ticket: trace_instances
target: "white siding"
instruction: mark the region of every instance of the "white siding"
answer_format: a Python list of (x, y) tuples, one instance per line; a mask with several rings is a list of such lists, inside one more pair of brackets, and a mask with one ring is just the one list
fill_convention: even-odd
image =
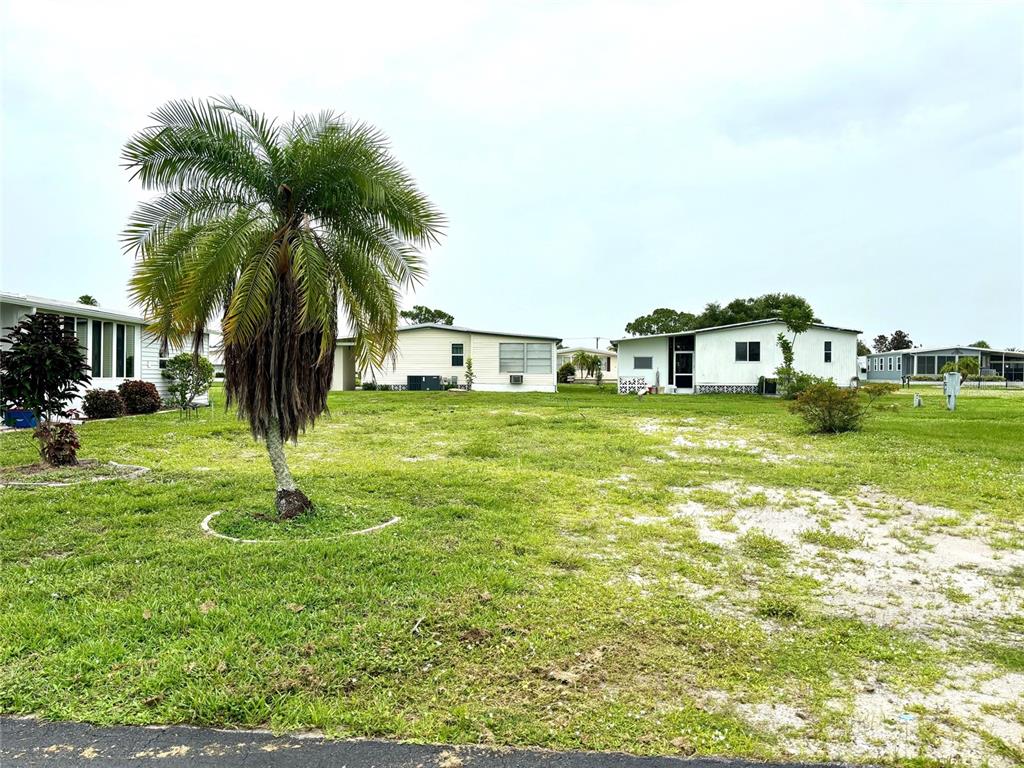
[[(664, 386), (671, 384), (668, 380), (668, 339), (664, 337), (631, 339), (619, 342), (617, 351), (618, 377), (635, 377), (644, 376), (649, 386), (659, 385)], [(651, 357), (653, 368), (649, 370), (634, 368), (634, 360), (638, 357)]]
[[(782, 354), (777, 342), (778, 333), (785, 332), (785, 325), (781, 322), (695, 333), (694, 385), (757, 385), (760, 376), (774, 377), (776, 369), (782, 365)], [(813, 327), (797, 337), (794, 352), (794, 365), (798, 370), (835, 381), (839, 386), (848, 386), (858, 375), (856, 348), (857, 333)], [(660, 385), (672, 385), (668, 378), (668, 340), (665, 336), (646, 339), (628, 339), (618, 343), (619, 377), (644, 376), (650, 386), (655, 384), (655, 372), (660, 370)], [(735, 343), (753, 341), (760, 343), (760, 362), (738, 362), (735, 358)], [(637, 370), (633, 367), (634, 357), (653, 356), (653, 371)], [(824, 341), (832, 341), (832, 363), (824, 363)]]
[[(529, 337), (515, 337), (430, 328), (400, 331), (394, 361), (387, 361), (382, 369), (373, 371), (378, 384), (406, 385), (408, 375), (427, 376), (456, 377), (460, 385), (465, 383), (465, 366), (451, 366), (451, 344), (463, 343), (464, 360), (472, 359), (474, 372), (474, 389), (484, 391), (557, 391), (554, 341)], [(509, 384), (510, 373), (499, 372), (499, 347), (500, 343), (541, 343), (549, 345), (551, 358), (551, 373), (524, 373), (522, 385)], [(367, 371), (362, 378), (371, 379)]]
[[(781, 332), (790, 337), (782, 322), (726, 329), (696, 334), (694, 370), (696, 383), (700, 385), (756, 385), (760, 376), (774, 377), (776, 369), (783, 364), (782, 352), (777, 343), (777, 336)], [(824, 378), (832, 378), (839, 386), (849, 386), (852, 378), (857, 378), (856, 333), (813, 327), (797, 337), (794, 349), (794, 366), (797, 370)], [(735, 343), (744, 341), (758, 341), (761, 346), (761, 360), (757, 362), (736, 362), (735, 357)], [(824, 363), (824, 341), (832, 341), (832, 363)]]
[[(603, 376), (606, 381), (613, 380), (617, 377), (617, 356), (614, 354), (610, 354), (599, 351), (595, 353), (602, 357), (603, 372)], [(557, 350), (557, 355), (556, 366), (560, 367), (566, 363), (572, 363), (572, 359), (575, 352), (570, 352), (564, 350)], [(577, 371), (576, 378), (578, 381), (582, 378), (586, 371)]]

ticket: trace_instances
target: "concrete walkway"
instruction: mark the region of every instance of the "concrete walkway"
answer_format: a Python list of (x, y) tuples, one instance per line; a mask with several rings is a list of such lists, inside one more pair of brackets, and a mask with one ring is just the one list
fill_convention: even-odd
[[(451, 747), (365, 740), (328, 740), (315, 735), (277, 736), (261, 731), (233, 731), (181, 726), (161, 727), (97, 727), (74, 723), (51, 723), (29, 718), (0, 717), (0, 764), (5, 768), (88, 766), (110, 768), (182, 767), (255, 768), (712, 768), (749, 768), (766, 764), (735, 760), (685, 759), (670, 757), (638, 757), (615, 753), (552, 752), (537, 750), (490, 750), (477, 747)], [(807, 764), (786, 764), (786, 768), (812, 768)]]

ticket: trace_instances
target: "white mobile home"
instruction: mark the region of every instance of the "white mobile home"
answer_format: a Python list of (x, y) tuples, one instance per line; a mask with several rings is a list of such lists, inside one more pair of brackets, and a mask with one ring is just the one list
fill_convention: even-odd
[[(640, 388), (658, 386), (675, 393), (756, 393), (760, 378), (772, 379), (784, 360), (776, 339), (780, 332), (790, 336), (782, 320), (766, 319), (755, 321), (675, 333), (624, 338), (617, 340), (619, 392), (631, 392)], [(819, 377), (830, 378), (839, 386), (849, 386), (858, 379), (857, 342), (859, 331), (815, 323), (809, 330), (797, 336), (794, 351), (794, 368)]]
[[(506, 333), (429, 323), (398, 327), (398, 343), (393, 360), (388, 360), (382, 368), (360, 372), (361, 379), (394, 389), (439, 389), (446, 385), (465, 388), (467, 362), (471, 360), (474, 374), (473, 389), (483, 391), (524, 391), (557, 392), (555, 354), (558, 339), (553, 337)], [(356, 388), (352, 338), (337, 341), (332, 389), (348, 390)]]
[[(20, 294), (0, 293), (0, 325), (3, 329), (3, 335), (23, 317), (34, 313), (47, 313), (64, 317), (64, 327), (74, 333), (85, 354), (91, 370), (92, 382), (86, 389), (115, 389), (126, 380), (137, 379), (154, 383), (162, 398), (167, 396), (168, 386), (161, 373), (167, 359), (160, 355), (160, 341), (156, 335), (145, 330), (145, 320), (141, 317), (99, 307)], [(168, 355), (172, 356), (181, 350), (171, 350)], [(204, 341), (204, 352), (208, 345), (208, 336)], [(80, 407), (80, 403), (74, 403), (72, 407)]]

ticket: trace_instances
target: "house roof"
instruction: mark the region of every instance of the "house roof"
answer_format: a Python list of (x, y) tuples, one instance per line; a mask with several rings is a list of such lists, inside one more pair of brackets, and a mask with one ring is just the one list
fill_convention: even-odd
[[(413, 330), (428, 329), (436, 329), (464, 333), (545, 340), (559, 343), (561, 339), (556, 337), (525, 333), (512, 333), (478, 329), (437, 323), (422, 323), (399, 326), (396, 330), (401, 333)], [(345, 345), (354, 341), (353, 337), (338, 338), (337, 343)]]
[[(667, 337), (688, 334), (704, 333), (748, 326), (775, 324), (784, 322), (779, 318), (766, 318), (757, 320), (690, 330), (686, 330), (667, 333), (625, 337), (612, 342), (616, 344), (634, 340)], [(812, 327), (843, 332), (859, 334), (860, 330), (852, 329), (817, 323), (813, 323)]]
[(5, 292), (0, 292), (0, 303), (19, 305), (70, 315), (144, 324), (145, 320), (140, 316), (97, 306), (93, 306), (30, 295)]
[(595, 348), (583, 347), (575, 347), (561, 348), (556, 351), (560, 355), (568, 353), (583, 352), (590, 354), (597, 354), (612, 357), (617, 356), (617, 352), (613, 350), (604, 350)]
[(895, 350), (883, 352), (871, 352), (866, 357), (884, 356), (888, 356), (896, 354), (909, 354), (914, 355), (928, 353), (933, 353), (952, 350), (968, 350), (985, 353), (990, 353), (1014, 355), (1022, 355), (1023, 353), (1019, 351), (997, 349), (993, 349), (968, 345), (948, 345), (926, 348), (913, 347), (899, 350)]

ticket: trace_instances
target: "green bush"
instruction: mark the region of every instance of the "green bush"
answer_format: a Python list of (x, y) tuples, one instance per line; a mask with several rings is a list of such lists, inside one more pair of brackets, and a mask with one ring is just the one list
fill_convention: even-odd
[(78, 464), (77, 455), (80, 444), (77, 433), (73, 425), (69, 423), (45, 422), (36, 428), (34, 436), (40, 443), (40, 450), (41, 456), (46, 463), (55, 466), (70, 466)]
[(117, 390), (93, 389), (88, 391), (83, 399), (83, 410), (86, 417), (91, 419), (112, 418), (122, 416), (127, 412), (123, 401)]
[(790, 407), (791, 411), (800, 416), (811, 428), (812, 432), (821, 433), (840, 433), (859, 430), (865, 417), (875, 400), (888, 393), (896, 390), (898, 386), (894, 384), (867, 384), (860, 388), (841, 388), (830, 380), (819, 380), (800, 393)]
[(557, 375), (557, 379), (558, 383), (567, 383), (569, 376), (575, 376), (576, 372), (575, 366), (571, 362), (567, 362), (558, 368)]
[(124, 404), (125, 409), (128, 414), (146, 414), (153, 413), (160, 409), (162, 402), (156, 386), (150, 382), (139, 380), (128, 380), (120, 384), (117, 390)]
[(777, 393), (782, 399), (793, 400), (813, 385), (825, 382), (831, 382), (831, 380), (822, 378), (790, 368), (781, 367), (776, 370), (777, 382)]
[(181, 353), (168, 360), (163, 373), (164, 377), (169, 380), (169, 400), (175, 407), (185, 408), (193, 405), (196, 398), (207, 393), (213, 381), (214, 366), (207, 358), (187, 353)]
[(360, 388), (364, 391), (373, 391), (378, 389), (378, 385), (375, 381), (369, 380), (371, 381), (363, 381)]

